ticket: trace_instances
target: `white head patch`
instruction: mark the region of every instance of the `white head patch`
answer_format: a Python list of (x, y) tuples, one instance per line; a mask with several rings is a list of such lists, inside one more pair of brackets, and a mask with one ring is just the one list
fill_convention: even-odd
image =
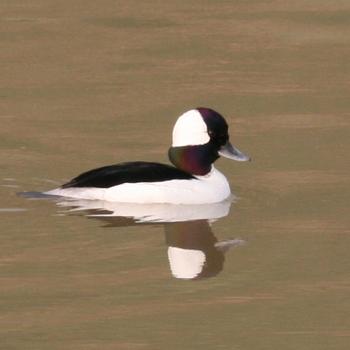
[(194, 109), (186, 112), (179, 117), (173, 129), (172, 138), (172, 146), (175, 147), (185, 146), (192, 145), (200, 145), (205, 144), (209, 142), (210, 138), (207, 131), (207, 126), (204, 121), (199, 111)]

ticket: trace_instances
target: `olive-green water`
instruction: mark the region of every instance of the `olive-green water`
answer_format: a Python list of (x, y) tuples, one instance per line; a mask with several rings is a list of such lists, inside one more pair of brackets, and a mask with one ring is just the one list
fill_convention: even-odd
[[(350, 73), (350, 2), (345, 0), (253, 1), (92, 1), (2, 0), (0, 7), (0, 350), (26, 349), (168, 349), (311, 350), (350, 349), (350, 253), (349, 179)], [(249, 164), (220, 159), (216, 165), (228, 178), (238, 199), (231, 206), (229, 214), (209, 225), (206, 220), (139, 225), (129, 220), (97, 220), (46, 199), (33, 200), (17, 196), (18, 192), (48, 190), (90, 168), (130, 160), (167, 161), (166, 155), (171, 139), (171, 129), (178, 115), (195, 106), (209, 106), (222, 113), (230, 125), (231, 141), (254, 159)], [(197, 276), (198, 266), (186, 267), (182, 275), (170, 260), (169, 250), (179, 242), (188, 242), (187, 248), (208, 252), (207, 272)]]

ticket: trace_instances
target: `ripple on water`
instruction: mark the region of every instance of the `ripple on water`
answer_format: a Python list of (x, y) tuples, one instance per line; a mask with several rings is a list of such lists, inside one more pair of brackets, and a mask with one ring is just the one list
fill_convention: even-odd
[(0, 208), (0, 213), (4, 213), (19, 212), (27, 211), (29, 209), (23, 208)]

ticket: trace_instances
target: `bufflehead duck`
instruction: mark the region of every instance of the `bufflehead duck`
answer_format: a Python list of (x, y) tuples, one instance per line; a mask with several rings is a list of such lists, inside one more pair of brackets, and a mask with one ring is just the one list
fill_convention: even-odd
[(168, 152), (169, 159), (174, 166), (159, 163), (138, 161), (106, 166), (85, 172), (74, 178), (60, 187), (44, 193), (46, 194), (64, 197), (132, 203), (161, 203), (184, 204), (203, 204), (220, 202), (228, 198), (231, 194), (229, 184), (225, 176), (215, 168), (213, 164), (220, 156), (239, 161), (246, 161), (250, 158), (242, 153), (229, 142), (228, 126), (224, 118), (214, 110), (207, 108), (198, 108), (188, 111), (181, 115), (176, 122), (172, 134), (172, 144)]

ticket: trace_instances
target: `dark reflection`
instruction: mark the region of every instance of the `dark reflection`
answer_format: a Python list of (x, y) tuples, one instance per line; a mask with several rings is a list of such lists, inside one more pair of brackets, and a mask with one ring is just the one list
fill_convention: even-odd
[(216, 276), (223, 268), (224, 264), (224, 253), (231, 247), (243, 244), (244, 241), (237, 239), (218, 242), (212, 231), (208, 220), (199, 220), (195, 221), (181, 222), (165, 225), (165, 231), (166, 243), (168, 247), (168, 256), (171, 272), (174, 277), (184, 279), (198, 279)]
[[(200, 205), (147, 204), (118, 203), (88, 200), (80, 200), (61, 198), (56, 198), (56, 204), (63, 209), (62, 214), (67, 215), (83, 215), (89, 218), (100, 220), (104, 223), (104, 227), (118, 227), (140, 225), (162, 225), (164, 228), (169, 264), (172, 275), (176, 278), (190, 280), (196, 280), (216, 276), (224, 268), (225, 254), (230, 248), (242, 245), (244, 241), (240, 239), (232, 239), (220, 241), (213, 235), (211, 223), (229, 214), (232, 200), (219, 203)], [(41, 196), (35, 196), (31, 194), (30, 198), (48, 198)]]

